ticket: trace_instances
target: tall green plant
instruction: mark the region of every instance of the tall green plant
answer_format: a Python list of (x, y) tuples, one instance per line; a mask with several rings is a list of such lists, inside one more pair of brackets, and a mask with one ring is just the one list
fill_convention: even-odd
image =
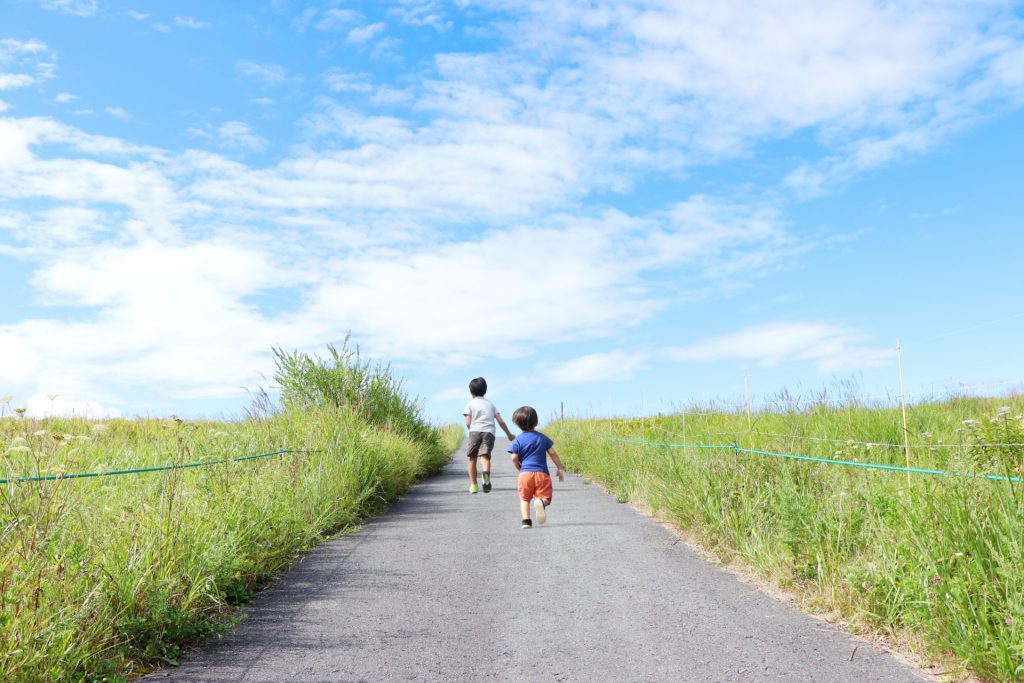
[(327, 345), (327, 358), (296, 351), (288, 352), (280, 348), (273, 348), (277, 369), (273, 378), (281, 390), (282, 402), (287, 409), (304, 409), (321, 406), (350, 410), (372, 424), (404, 432), (418, 439), (431, 439), (433, 432), (432, 427), (422, 416), (421, 405), (407, 395), (402, 381), (394, 376), (389, 365), (372, 363), (361, 358), (358, 348), (350, 350), (347, 336), (340, 349)]

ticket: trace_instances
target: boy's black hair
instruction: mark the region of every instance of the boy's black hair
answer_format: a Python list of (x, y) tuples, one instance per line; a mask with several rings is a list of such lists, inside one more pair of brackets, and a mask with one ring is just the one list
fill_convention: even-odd
[(477, 397), (482, 397), (486, 394), (487, 388), (487, 384), (485, 379), (481, 377), (477, 377), (470, 381), (469, 388), (472, 396)]
[(512, 416), (513, 421), (522, 431), (531, 431), (535, 429), (539, 422), (538, 414), (534, 408), (530, 406), (522, 406), (515, 411)]

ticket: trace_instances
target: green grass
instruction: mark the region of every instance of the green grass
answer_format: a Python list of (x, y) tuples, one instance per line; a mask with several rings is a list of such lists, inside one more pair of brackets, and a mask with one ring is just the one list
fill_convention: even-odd
[[(1024, 675), (1024, 502), (1020, 484), (956, 477), (942, 477), (782, 459), (722, 449), (673, 448), (645, 444), (731, 445), (779, 453), (898, 466), (907, 464), (899, 410), (819, 403), (745, 415), (742, 411), (700, 410), (637, 420), (566, 420), (546, 426), (568, 467), (603, 484), (618, 500), (635, 502), (666, 518), (723, 561), (738, 563), (779, 586), (798, 593), (810, 609), (841, 615), (853, 630), (893, 636), (922, 648), (935, 660), (955, 663), (986, 680), (1020, 680)], [(1024, 433), (1024, 399), (955, 399), (912, 406), (908, 415), (911, 467), (1021, 477), (1024, 446)]]
[[(162, 662), (176, 662), (182, 646), (229, 628), (236, 608), (304, 552), (331, 535), (356, 527), (364, 517), (377, 514), (420, 477), (439, 471), (462, 437), (461, 428), (435, 429), (420, 419), (417, 403), (406, 398), (386, 368), (368, 366), (340, 353), (325, 361), (292, 355), (304, 368), (281, 365), (286, 409), (273, 409), (264, 397), (247, 419), (234, 422), (185, 422), (175, 419), (112, 420), (104, 422), (60, 418), (37, 420), (10, 416), (0, 420), (0, 477), (7, 479), (218, 460), (288, 448), (312, 451), (180, 470), (93, 478), (5, 484), (0, 492), (0, 681), (126, 681)], [(295, 398), (309, 369), (331, 373), (335, 384), (367, 379), (386, 406), (373, 408), (367, 393), (358, 402)]]

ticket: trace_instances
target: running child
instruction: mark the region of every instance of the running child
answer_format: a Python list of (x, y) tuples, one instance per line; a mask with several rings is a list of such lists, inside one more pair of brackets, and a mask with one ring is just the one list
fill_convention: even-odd
[(519, 473), (518, 486), (523, 529), (533, 528), (530, 511), (532, 502), (538, 524), (544, 524), (547, 517), (545, 508), (551, 504), (553, 493), (552, 482), (547, 463), (548, 456), (556, 464), (558, 480), (564, 482), (563, 465), (553, 446), (553, 441), (541, 432), (536, 431), (538, 416), (536, 410), (529, 406), (522, 406), (513, 413), (512, 420), (523, 432), (510, 444), (508, 451), (512, 454), (512, 461)]
[(470, 480), (469, 493), (474, 494), (478, 493), (477, 476), (477, 457), (481, 459), (481, 471), (483, 482), (483, 492), (489, 493), (492, 487), (490, 478), (491, 458), (496, 434), (495, 421), (501, 427), (511, 442), (514, 438), (494, 404), (484, 397), (487, 390), (487, 384), (484, 378), (478, 377), (469, 382), (471, 399), (466, 405), (463, 412), (469, 432), (467, 441), (468, 473)]

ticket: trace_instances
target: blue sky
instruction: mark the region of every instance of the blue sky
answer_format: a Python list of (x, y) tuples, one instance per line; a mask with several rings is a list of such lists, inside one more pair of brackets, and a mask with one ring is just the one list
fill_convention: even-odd
[(470, 378), (483, 375), (503, 413), (530, 403), (543, 415), (646, 415), (711, 401), (764, 403), (783, 390), (810, 398), (824, 388), (889, 399), (900, 391), (895, 339), (903, 343), (906, 392), (913, 398), (963, 391), (998, 394), (1024, 386), (1021, 217), (1024, 213), (1024, 6), (1019, 2), (928, 0), (593, 1), (199, 2), (156, 3), (97, 0), (0, 0), (0, 395), (36, 414), (241, 416), (257, 386), (270, 386), (273, 346), (319, 353), (349, 335), (365, 356), (389, 363), (434, 421), (459, 420)]

